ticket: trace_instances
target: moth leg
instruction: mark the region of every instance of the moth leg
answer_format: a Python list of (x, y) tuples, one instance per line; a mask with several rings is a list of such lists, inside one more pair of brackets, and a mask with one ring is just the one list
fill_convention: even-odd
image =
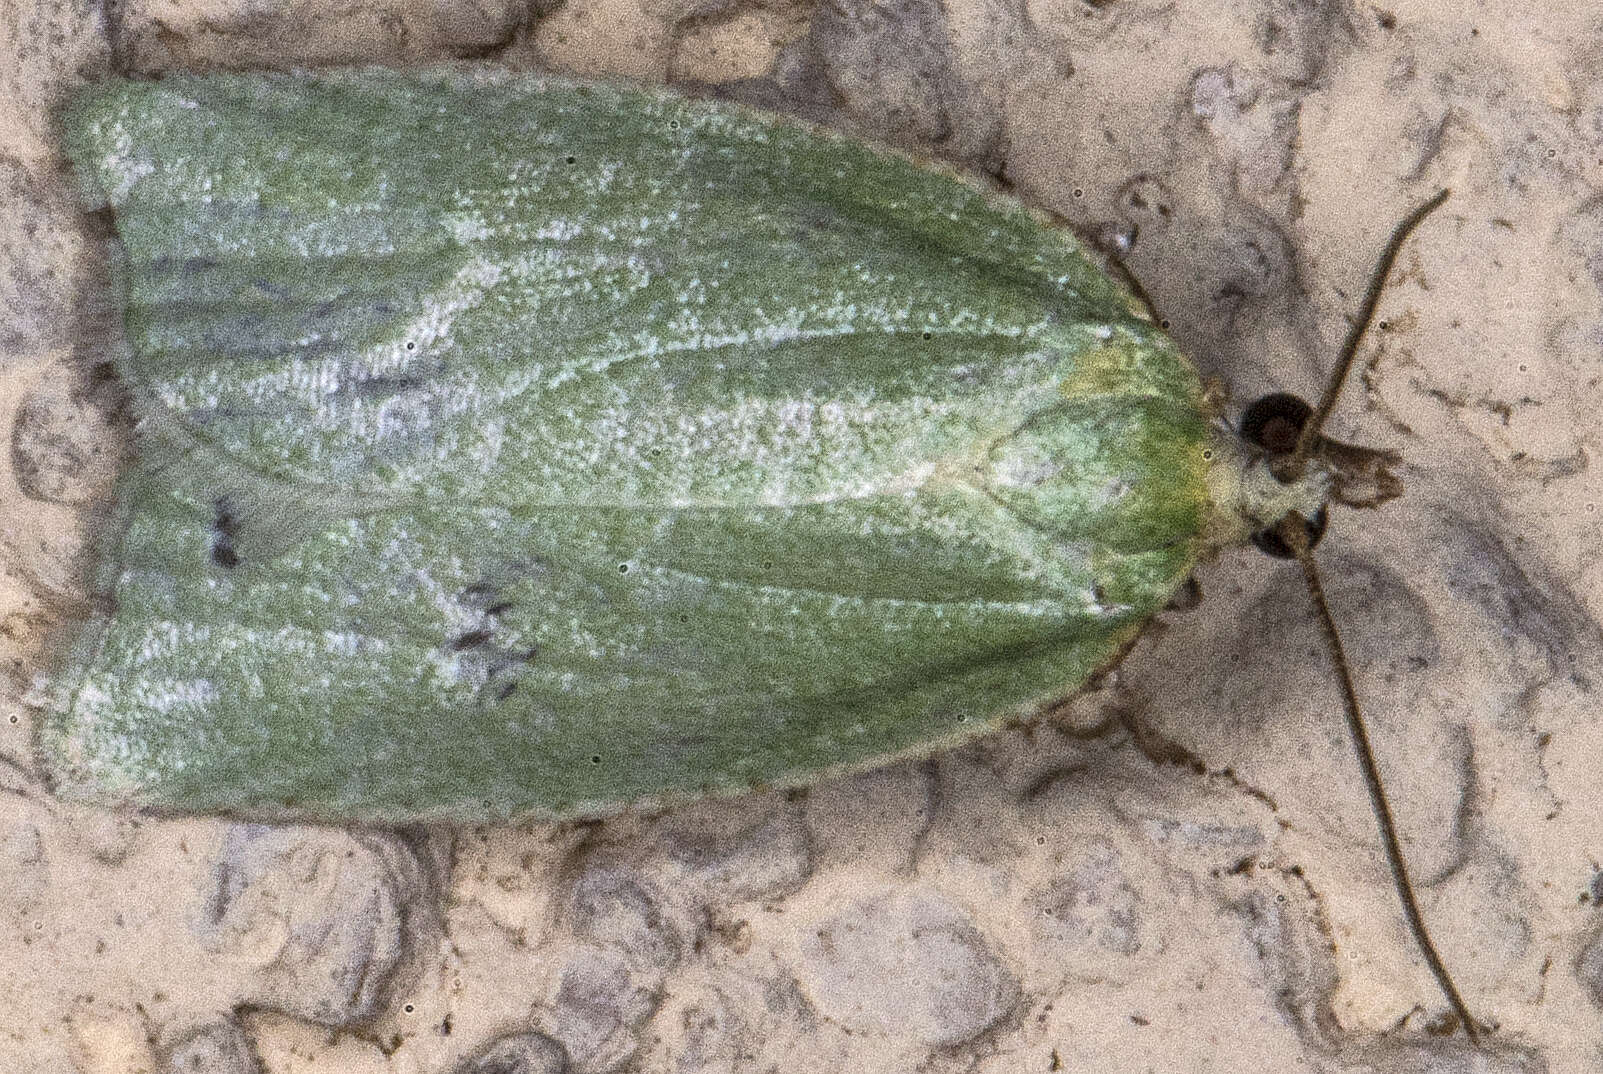
[(1203, 592), (1197, 577), (1192, 573), (1175, 592), (1165, 606), (1166, 611), (1182, 612), (1189, 611), (1199, 606), (1203, 599)]

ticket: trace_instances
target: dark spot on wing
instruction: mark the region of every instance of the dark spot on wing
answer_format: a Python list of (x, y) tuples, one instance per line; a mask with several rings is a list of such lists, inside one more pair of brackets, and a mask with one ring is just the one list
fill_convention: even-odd
[(377, 376), (354, 381), (348, 384), (349, 393), (357, 397), (373, 399), (395, 396), (424, 386), (425, 382), (424, 377), (413, 375), (411, 376)]
[(513, 647), (510, 639), (502, 640), (498, 635), (502, 630), (501, 617), (515, 607), (515, 601), (506, 598), (497, 582), (486, 580), (470, 584), (461, 590), (458, 597), (459, 604), (472, 612), (472, 625), (444, 643), (447, 651), (464, 655), (464, 674), (477, 678), (481, 697), (502, 703), (519, 688), (522, 669), (535, 661), (540, 653), (539, 646), (524, 644)]
[(287, 302), (291, 297), (291, 291), (287, 288), (266, 277), (256, 277), (251, 284), (258, 293), (281, 302)]
[(458, 652), (484, 645), (491, 639), (491, 631), (487, 629), (477, 629), (461, 634), (449, 642), (450, 651)]
[(487, 655), (485, 688), (497, 683), (495, 696), (498, 701), (504, 700), (517, 689), (520, 682), (519, 675), (522, 668), (533, 663), (540, 653), (539, 646), (531, 646), (519, 652), (511, 652), (503, 650), (493, 650)]
[(239, 565), (240, 559), (235, 544), (240, 524), (238, 517), (234, 513), (226, 498), (219, 498), (214, 505), (214, 517), (212, 525), (211, 559), (214, 564), (225, 569), (233, 569)]

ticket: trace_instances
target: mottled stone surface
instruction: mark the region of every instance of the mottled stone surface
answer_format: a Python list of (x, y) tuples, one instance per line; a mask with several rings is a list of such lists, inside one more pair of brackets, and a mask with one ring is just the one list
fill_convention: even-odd
[(951, 902), (930, 893), (916, 891), (861, 900), (814, 926), (802, 944), (799, 980), (821, 1011), (852, 1031), (911, 1038), (933, 1047), (951, 1047), (968, 1041), (1013, 1012), (1019, 1000), (1018, 983), (992, 952), (974, 922)]
[(261, 1067), (242, 1028), (233, 1020), (222, 1020), (199, 1026), (181, 1035), (163, 1050), (160, 1058), (162, 1074), (261, 1074)]
[(219, 957), (249, 966), (243, 1000), (252, 1006), (276, 1009), (325, 1026), (338, 1027), (369, 1020), (384, 1008), (413, 944), (428, 942), (436, 909), (425, 898), (435, 893), (411, 848), (387, 833), (239, 824), (228, 830), (205, 893), (204, 915), (194, 928), (202, 945)]

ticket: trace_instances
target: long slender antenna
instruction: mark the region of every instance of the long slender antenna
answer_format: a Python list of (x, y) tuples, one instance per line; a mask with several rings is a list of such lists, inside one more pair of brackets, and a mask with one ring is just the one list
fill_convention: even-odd
[(1357, 316), (1350, 326), (1339, 353), (1337, 365), (1313, 414), (1303, 426), (1295, 447), (1274, 469), (1282, 482), (1294, 481), (1303, 475), (1308, 458), (1340, 395), (1360, 344), (1373, 318), (1388, 276), (1403, 245), (1416, 227), (1448, 198), (1450, 191), (1443, 189), (1408, 215), (1393, 231), (1370, 279)]
[(1411, 933), (1438, 984), (1472, 1044), (1479, 1044), (1478, 1028), (1429, 935), (1415, 897), (1394, 822), (1375, 759), (1345, 651), (1328, 604), (1308, 540), (1306, 520), (1292, 512), (1277, 528), (1300, 564), (1335, 665), (1344, 696), (1349, 731), (1377, 823), (1392, 879)]

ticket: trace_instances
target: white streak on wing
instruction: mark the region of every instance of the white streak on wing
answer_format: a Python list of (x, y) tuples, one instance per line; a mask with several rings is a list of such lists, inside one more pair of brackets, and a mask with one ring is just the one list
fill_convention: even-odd
[(203, 709), (213, 703), (217, 697), (216, 687), (210, 680), (201, 678), (184, 680), (168, 679), (142, 680), (134, 685), (125, 701), (147, 710), (162, 713), (186, 709)]
[[(454, 323), (461, 315), (481, 304), (486, 296), (504, 276), (507, 267), (480, 255), (465, 263), (451, 279), (425, 301), (409, 322), (403, 322), (393, 340), (372, 347), (354, 361), (356, 366), (380, 375), (404, 369), (420, 357), (429, 347), (448, 340)], [(343, 367), (349, 360), (326, 363)], [(415, 344), (408, 350), (407, 343)]]
[[(136, 152), (137, 141), (126, 122), (127, 114), (125, 109), (114, 119), (103, 120), (95, 124), (97, 131), (110, 127), (114, 132), (111, 149), (107, 152), (99, 169), (102, 179), (104, 190), (110, 204), (117, 205), (125, 202), (133, 188), (142, 180), (156, 171), (156, 166), (147, 153)], [(104, 140), (97, 133), (96, 141)]]
[(443, 228), (450, 233), (455, 241), (463, 245), (469, 245), (487, 240), (493, 233), (491, 228), (481, 213), (473, 208), (464, 208), (459, 211), (443, 214), (441, 221)]

